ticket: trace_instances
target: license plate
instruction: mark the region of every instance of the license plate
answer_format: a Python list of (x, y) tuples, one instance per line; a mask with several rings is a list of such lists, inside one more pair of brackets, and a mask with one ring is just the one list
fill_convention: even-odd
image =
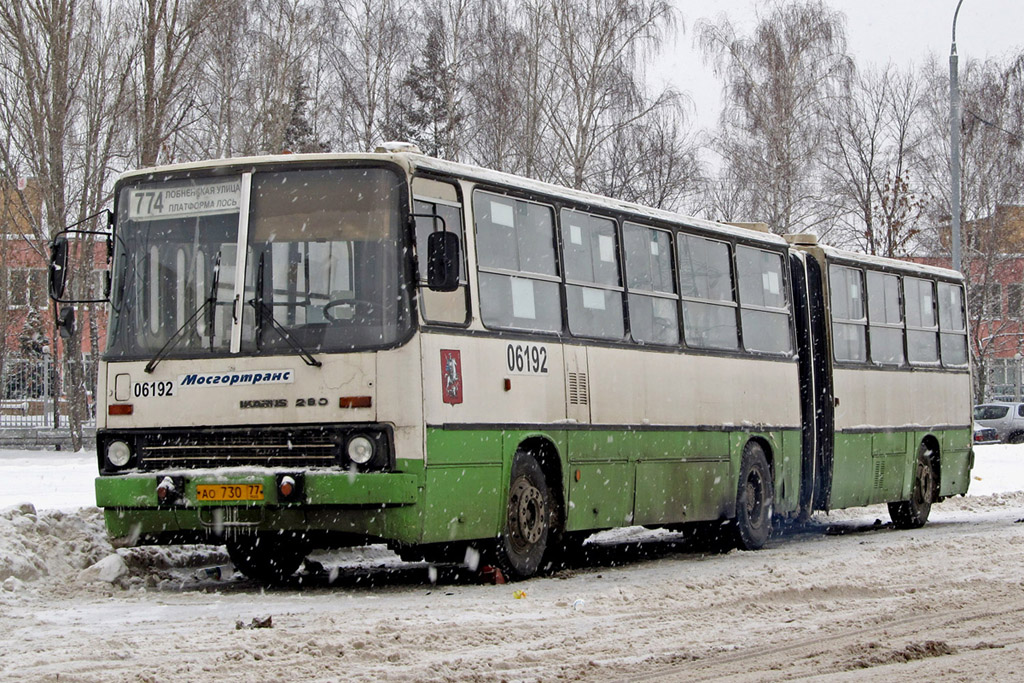
[(260, 501), (264, 500), (263, 484), (218, 484), (216, 485), (197, 485), (196, 498), (200, 502)]

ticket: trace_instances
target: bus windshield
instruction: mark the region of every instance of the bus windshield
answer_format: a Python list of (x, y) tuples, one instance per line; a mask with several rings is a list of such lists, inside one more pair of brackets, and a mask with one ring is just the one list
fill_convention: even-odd
[(344, 168), (279, 171), (132, 184), (119, 188), (116, 243), (113, 264), (112, 312), (107, 357), (138, 360), (165, 350), (167, 357), (191, 358), (205, 355), (294, 353), (297, 347), (309, 353), (359, 351), (391, 346), (405, 339), (411, 324), (404, 230), (402, 178), (396, 173), (382, 168)]

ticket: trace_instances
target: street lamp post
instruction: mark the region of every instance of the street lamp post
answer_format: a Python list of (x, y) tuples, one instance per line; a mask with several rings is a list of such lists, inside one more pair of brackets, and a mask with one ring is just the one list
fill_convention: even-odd
[(952, 260), (953, 270), (961, 271), (961, 227), (960, 218), (961, 210), (960, 206), (961, 194), (960, 144), (961, 106), (958, 79), (958, 60), (956, 46), (956, 21), (963, 0), (959, 0), (954, 15), (952, 29), (952, 40), (950, 56), (950, 124), (951, 147), (950, 151), (951, 171), (951, 230)]

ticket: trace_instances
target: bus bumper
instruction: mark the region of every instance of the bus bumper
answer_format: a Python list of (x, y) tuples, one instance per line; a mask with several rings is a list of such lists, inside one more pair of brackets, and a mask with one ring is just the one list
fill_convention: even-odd
[[(405, 517), (420, 498), (421, 486), (419, 476), (406, 473), (287, 472), (276, 469), (211, 473), (189, 472), (134, 474), (98, 477), (95, 482), (97, 505), (104, 509), (106, 526), (114, 544), (120, 547), (160, 543), (209, 542), (232, 532), (292, 530), (336, 533), (368, 538), (390, 536), (400, 524), (395, 524), (395, 516)], [(291, 477), (294, 482), (292, 495), (286, 498), (281, 491), (282, 477)], [(387, 510), (402, 510), (406, 514), (388, 515)]]

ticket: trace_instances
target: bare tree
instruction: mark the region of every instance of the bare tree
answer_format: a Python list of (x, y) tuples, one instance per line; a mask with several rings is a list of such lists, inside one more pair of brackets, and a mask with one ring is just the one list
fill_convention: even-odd
[(918, 192), (912, 185), (910, 163), (919, 138), (920, 91), (915, 77), (911, 72), (901, 73), (890, 67), (882, 71), (869, 71), (852, 78), (842, 96), (840, 105), (823, 117), (826, 123), (825, 154), (822, 161), (825, 175), (825, 195), (834, 216), (835, 227), (830, 234), (832, 240), (868, 253), (889, 256), (905, 255), (920, 231), (918, 224), (924, 206)]
[(698, 142), (687, 125), (685, 112), (679, 104), (656, 109), (627, 128), (617, 131), (609, 145), (607, 161), (602, 164), (606, 174), (601, 180), (598, 189), (602, 194), (667, 210), (682, 210), (684, 199), (690, 199), (690, 210), (698, 192), (703, 191), (703, 175), (698, 155)]
[(398, 85), (408, 62), (409, 39), (414, 33), (409, 30), (415, 18), (408, 0), (334, 0), (337, 12), (339, 33), (345, 37), (343, 47), (334, 53), (330, 66), (338, 83), (336, 97), (338, 102), (337, 119), (342, 143), (369, 152), (394, 128)]
[(725, 81), (725, 102), (720, 133), (714, 145), (730, 169), (729, 175), (749, 187), (751, 203), (745, 216), (726, 217), (745, 221), (755, 217), (779, 233), (804, 231), (822, 222), (818, 200), (822, 190), (815, 181), (823, 130), (821, 112), (850, 71), (851, 62), (845, 53), (844, 17), (818, 0), (772, 4), (768, 13), (760, 18), (751, 35), (742, 35), (725, 15), (716, 22), (704, 21), (697, 25), (698, 44)]
[(245, 100), (243, 105), (250, 113), (247, 128), (249, 132), (241, 151), (248, 153), (279, 153), (285, 149), (286, 132), (296, 113), (296, 107), (303, 110), (308, 100), (306, 64), (315, 53), (316, 39), (315, 15), (313, 6), (303, 0), (265, 0), (255, 5), (252, 12), (251, 43), (255, 47)]
[(214, 11), (219, 11), (220, 0), (139, 0), (139, 3), (126, 3), (124, 7), (130, 19), (133, 35), (134, 53), (133, 91), (135, 95), (134, 131), (138, 165), (147, 166), (174, 160), (177, 155), (172, 142), (173, 137), (194, 123), (198, 101), (196, 91), (199, 81), (199, 68), (203, 58), (203, 34)]
[(652, 98), (647, 98), (638, 69), (639, 60), (659, 47), (664, 37), (674, 26), (675, 19), (671, 4), (665, 0), (577, 0), (573, 2), (551, 0), (546, 7), (554, 29), (550, 68), (557, 84), (557, 92), (550, 103), (548, 119), (555, 146), (557, 180), (573, 188), (592, 189), (596, 170), (593, 165), (602, 147), (618, 133), (658, 108), (674, 101), (675, 93), (666, 90)]
[(202, 53), (206, 56), (198, 76), (197, 95), (199, 120), (191, 128), (190, 147), (184, 152), (193, 158), (222, 158), (246, 151), (248, 133), (252, 130), (252, 116), (245, 93), (252, 66), (251, 52), (252, 32), (250, 21), (253, 6), (248, 3), (225, 3), (208, 18), (208, 26), (203, 35)]

